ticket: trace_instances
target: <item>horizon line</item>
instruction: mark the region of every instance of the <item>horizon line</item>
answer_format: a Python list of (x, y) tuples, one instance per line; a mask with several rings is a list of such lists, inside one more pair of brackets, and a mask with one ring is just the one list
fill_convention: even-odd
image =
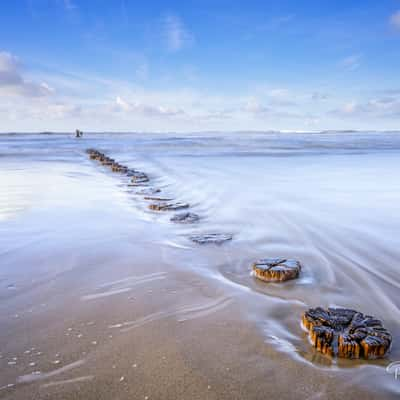
[[(386, 129), (378, 130), (374, 129), (370, 130), (360, 129), (345, 129), (313, 130), (244, 130), (211, 130), (189, 131), (134, 131), (136, 130), (128, 131), (127, 130), (121, 131), (83, 131), (83, 133), (88, 135), (97, 134), (204, 134), (209, 133), (220, 134), (224, 134), (228, 133), (233, 134), (253, 134), (296, 133), (307, 133), (311, 134), (334, 133), (400, 133), (400, 128), (398, 129)], [(74, 134), (76, 130), (66, 131), (6, 131), (0, 132), (0, 135), (67, 135)]]

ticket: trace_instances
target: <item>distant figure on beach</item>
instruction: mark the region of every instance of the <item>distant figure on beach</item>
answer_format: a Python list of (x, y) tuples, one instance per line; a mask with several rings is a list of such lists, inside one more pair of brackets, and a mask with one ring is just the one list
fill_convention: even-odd
[(79, 138), (83, 136), (83, 132), (78, 129), (76, 129), (76, 138)]

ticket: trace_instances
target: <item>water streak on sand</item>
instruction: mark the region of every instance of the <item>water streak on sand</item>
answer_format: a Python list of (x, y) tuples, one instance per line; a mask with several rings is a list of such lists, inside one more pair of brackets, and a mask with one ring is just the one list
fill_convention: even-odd
[(29, 383), (37, 381), (46, 379), (63, 373), (75, 368), (79, 367), (85, 363), (85, 359), (82, 359), (69, 364), (62, 367), (58, 369), (45, 373), (33, 373), (25, 375), (19, 376), (17, 379), (17, 383)]
[(110, 296), (122, 293), (129, 291), (133, 290), (132, 289), (131, 287), (126, 287), (128, 288), (123, 288), (114, 290), (106, 291), (108, 292), (103, 292), (95, 294), (91, 294), (83, 296), (81, 298), (82, 301), (86, 301)]
[(117, 289), (96, 293), (85, 295), (81, 297), (81, 301), (86, 301), (111, 296), (118, 294), (127, 292), (132, 290), (133, 287), (139, 285), (151, 282), (158, 280), (166, 279), (166, 273), (153, 273), (155, 274), (144, 275), (140, 277), (133, 276), (112, 282), (103, 284), (98, 287), (102, 288), (111, 287), (120, 284), (120, 283), (131, 282), (129, 287), (124, 287)]
[(94, 377), (93, 375), (86, 375), (88, 376), (83, 376), (71, 379), (56, 381), (54, 381), (41, 385), (42, 389), (43, 388), (54, 386), (63, 385), (73, 383), (88, 381), (89, 381), (95, 378)]
[(177, 320), (181, 322), (188, 320), (203, 317), (218, 311), (227, 306), (233, 301), (231, 297), (223, 297), (212, 301), (189, 306), (182, 307), (174, 310), (157, 312), (133, 321), (127, 321), (109, 326), (109, 328), (122, 328), (120, 332), (126, 332), (152, 322), (170, 317), (183, 315), (184, 317)]
[(212, 303), (207, 306), (201, 307), (194, 307), (193, 309), (182, 312), (182, 314), (189, 314), (183, 318), (178, 319), (178, 322), (182, 322), (206, 316), (210, 314), (218, 311), (222, 309), (231, 304), (233, 300), (228, 297), (216, 301)]
[(9, 389), (15, 386), (15, 384), (8, 384), (0, 387), (0, 390), (4, 390)]
[(99, 288), (103, 288), (116, 285), (122, 283), (124, 283), (128, 281), (140, 281), (149, 279), (157, 277), (165, 276), (167, 272), (156, 272), (158, 273), (154, 273), (138, 276), (133, 275), (115, 281), (109, 282), (107, 282), (98, 286)]

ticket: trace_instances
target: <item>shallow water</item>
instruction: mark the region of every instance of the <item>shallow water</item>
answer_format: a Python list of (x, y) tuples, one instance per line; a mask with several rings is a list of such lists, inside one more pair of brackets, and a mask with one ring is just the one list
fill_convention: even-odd
[[(146, 245), (156, 245), (160, 264), (174, 265), (217, 282), (229, 295), (202, 304), (184, 305), (171, 311), (166, 309), (132, 321), (128, 329), (161, 318), (173, 315), (184, 320), (203, 315), (230, 304), (231, 296), (239, 298), (243, 314), (255, 323), (267, 344), (293, 357), (293, 362), (331, 371), (361, 369), (366, 373), (357, 372), (354, 379), (367, 387), (372, 373), (376, 385), (389, 393), (399, 393), (400, 388), (384, 370), (388, 363), (400, 359), (400, 278), (398, 262), (400, 258), (400, 133), (329, 133), (316, 134), (292, 133), (174, 134), (87, 134), (80, 140), (68, 135), (0, 135), (0, 298), (4, 301), (0, 311), (3, 317), (10, 313), (7, 301), (45, 280), (76, 268), (75, 260), (80, 253), (88, 253), (90, 267), (95, 269), (96, 247), (106, 254), (107, 248), (122, 252), (126, 241), (143, 249), (137, 257), (145, 257)], [(319, 305), (350, 307), (380, 318), (393, 335), (394, 345), (387, 359), (374, 362), (352, 361), (333, 361), (317, 354), (311, 349), (299, 323), (301, 314), (306, 308)], [(168, 220), (174, 213), (156, 213), (146, 209), (149, 202), (134, 193), (138, 189), (127, 186), (128, 178), (115, 174), (87, 158), (85, 148), (97, 148), (122, 163), (150, 174), (151, 187), (161, 188), (161, 195), (191, 204), (191, 210), (202, 217), (198, 223), (185, 225), (173, 224)], [(264, 284), (251, 277), (251, 264), (255, 259), (277, 256), (298, 258), (304, 265), (300, 279), (282, 284)], [(164, 272), (148, 271), (148, 277), (107, 284), (96, 292), (83, 294), (80, 299), (89, 302), (131, 291), (137, 280), (151, 281), (167, 278)], [(200, 246), (187, 239), (190, 234), (203, 232), (233, 233), (233, 240), (220, 246)], [(23, 295), (16, 303), (22, 309), (39, 305), (25, 304)], [(59, 254), (64, 254), (58, 263), (51, 261)]]

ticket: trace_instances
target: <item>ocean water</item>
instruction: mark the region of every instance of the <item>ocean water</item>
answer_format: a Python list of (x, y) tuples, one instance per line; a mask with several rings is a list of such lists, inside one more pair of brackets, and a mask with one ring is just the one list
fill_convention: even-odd
[[(27, 287), (42, 276), (66, 271), (73, 261), (68, 260), (55, 264), (49, 258), (68, 248), (74, 255), (98, 247), (118, 247), (127, 237), (132, 246), (156, 245), (161, 262), (175, 264), (218, 282), (240, 298), (244, 315), (256, 323), (267, 344), (292, 355), (296, 362), (329, 369), (377, 368), (381, 377), (386, 376), (385, 367), (391, 361), (400, 360), (400, 178), (400, 132), (250, 133), (163, 134), (87, 134), (79, 140), (68, 134), (0, 135), (0, 299), (5, 300), (14, 295), (13, 287)], [(313, 306), (339, 306), (353, 308), (378, 317), (393, 334), (394, 345), (387, 359), (375, 362), (333, 361), (312, 352), (300, 325), (301, 312)], [(146, 172), (151, 178), (150, 187), (161, 188), (160, 195), (189, 203), (192, 211), (200, 216), (199, 223), (182, 225), (170, 223), (171, 213), (158, 213), (148, 210), (148, 202), (135, 193), (136, 189), (127, 186), (128, 178), (114, 173), (90, 160), (85, 152), (86, 148), (96, 148), (129, 167)], [(251, 263), (260, 258), (277, 256), (299, 259), (304, 267), (299, 280), (278, 284), (264, 284), (251, 277)], [(232, 233), (233, 240), (220, 246), (200, 246), (187, 239), (192, 233)], [(383, 377), (381, 384), (396, 392), (400, 388)], [(4, 302), (0, 312), (7, 312)]]

